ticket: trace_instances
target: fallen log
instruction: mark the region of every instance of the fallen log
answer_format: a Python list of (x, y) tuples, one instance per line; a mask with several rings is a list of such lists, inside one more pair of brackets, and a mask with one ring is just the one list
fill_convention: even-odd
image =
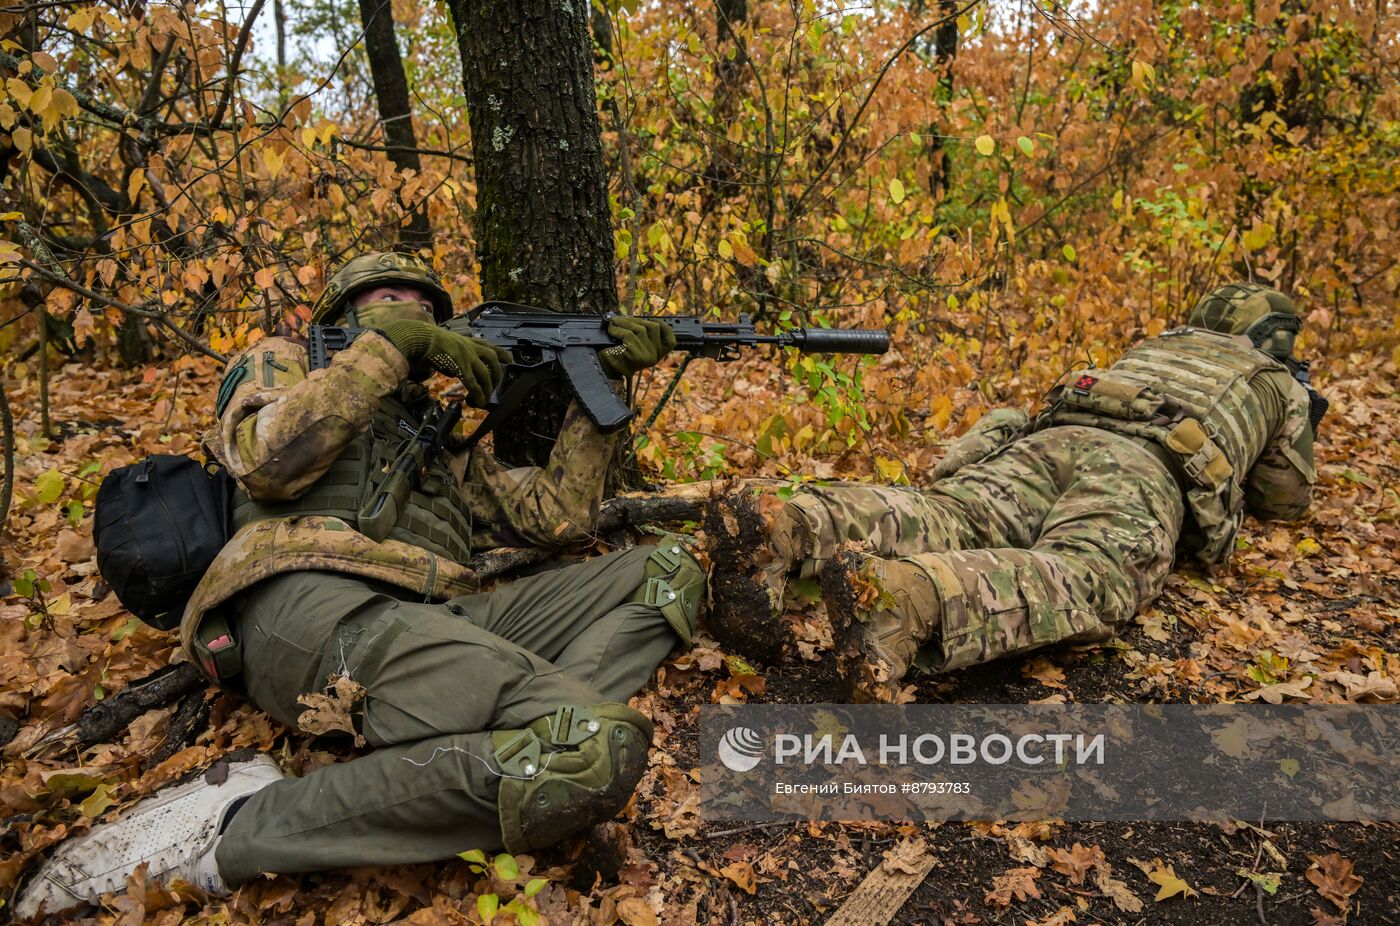
[(149, 770), (194, 743), (201, 732), (207, 728), (209, 717), (209, 707), (205, 690), (197, 688), (184, 695), (171, 721), (169, 729), (161, 743), (142, 763), (143, 770)]
[(135, 719), (149, 710), (163, 706), (195, 690), (204, 688), (208, 683), (202, 674), (192, 663), (183, 663), (163, 668), (152, 674), (129, 684), (117, 694), (90, 707), (74, 723), (52, 732), (36, 742), (27, 752), (30, 757), (39, 757), (60, 750), (85, 747), (111, 741)]
[[(698, 522), (704, 515), (710, 483), (698, 483), (685, 485), (681, 491), (669, 491), (665, 494), (636, 493), (619, 496), (604, 502), (596, 532), (600, 534), (610, 534), (632, 527), (647, 525), (675, 525), (690, 521)], [(490, 550), (473, 557), (470, 564), (479, 579), (485, 582), (522, 568), (539, 564), (557, 557), (557, 552), (532, 547), (512, 548)]]

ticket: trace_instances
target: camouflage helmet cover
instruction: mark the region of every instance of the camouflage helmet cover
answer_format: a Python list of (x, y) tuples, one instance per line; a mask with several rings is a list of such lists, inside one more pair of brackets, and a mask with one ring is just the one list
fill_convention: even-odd
[(453, 315), (452, 300), (435, 271), (417, 257), (408, 254), (389, 252), (371, 252), (351, 259), (338, 268), (328, 282), (313, 310), (311, 322), (315, 325), (334, 320), (356, 294), (379, 285), (408, 284), (424, 290), (432, 304), (435, 319), (441, 324)]
[(1202, 298), (1193, 309), (1188, 319), (1188, 325), (1231, 334), (1242, 334), (1250, 337), (1256, 348), (1279, 358), (1291, 356), (1296, 335), (1301, 328), (1301, 322), (1295, 304), (1287, 295), (1268, 287), (1250, 283), (1230, 283), (1216, 289)]

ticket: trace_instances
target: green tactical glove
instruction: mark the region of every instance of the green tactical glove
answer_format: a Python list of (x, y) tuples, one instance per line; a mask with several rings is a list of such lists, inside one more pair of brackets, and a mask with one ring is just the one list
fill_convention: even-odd
[(599, 357), (605, 373), (616, 378), (628, 376), (655, 365), (675, 347), (676, 339), (673, 330), (666, 324), (657, 320), (622, 316), (614, 316), (608, 323), (608, 334), (620, 340), (621, 344), (601, 351)]
[(386, 323), (380, 330), (414, 367), (425, 363), (433, 369), (461, 381), (466, 389), (469, 403), (476, 407), (483, 407), (502, 377), (501, 362), (511, 360), (509, 352), (476, 338), (470, 338), (421, 321), (398, 320)]

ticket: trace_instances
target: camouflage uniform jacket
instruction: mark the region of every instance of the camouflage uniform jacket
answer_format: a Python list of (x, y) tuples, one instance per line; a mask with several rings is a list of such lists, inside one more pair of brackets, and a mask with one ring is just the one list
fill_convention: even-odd
[[(335, 356), (327, 368), (308, 373), (305, 343), (285, 338), (265, 338), (230, 361), (220, 390), (217, 425), (203, 436), (206, 453), (224, 465), (254, 502), (277, 503), (295, 499), (312, 487), (367, 428), (383, 401), (421, 387), (405, 383), (410, 365), (386, 338), (371, 332)], [(264, 578), (292, 570), (328, 570), (384, 581), (440, 600), (476, 591), (477, 579), (468, 565), (394, 538), (376, 542), (341, 518), (313, 515), (257, 519), (238, 530), (205, 575), (184, 612), (180, 632), (187, 651), (203, 614)], [(507, 468), (487, 451), (464, 451), (446, 460), (473, 525), (471, 544), (475, 552), (505, 545), (560, 547), (586, 540), (599, 515), (604, 478), (616, 438), (600, 434), (576, 403), (570, 407), (547, 466)]]
[(1281, 363), (1252, 347), (1247, 338), (1187, 327), (1173, 330), (1130, 349), (1111, 368), (1078, 370), (1067, 375), (1049, 394), (1050, 405), (1032, 424), (1014, 410), (994, 410), (954, 444), (935, 472), (935, 479), (950, 476), (963, 466), (989, 457), (1004, 445), (1032, 431), (1066, 425), (1086, 425), (1133, 437), (1161, 448), (1183, 491), (1191, 517), (1182, 540), (1185, 547), (1208, 564), (1227, 557), (1245, 510), (1263, 519), (1295, 520), (1304, 516), (1310, 505), (1316, 476), (1308, 392)]

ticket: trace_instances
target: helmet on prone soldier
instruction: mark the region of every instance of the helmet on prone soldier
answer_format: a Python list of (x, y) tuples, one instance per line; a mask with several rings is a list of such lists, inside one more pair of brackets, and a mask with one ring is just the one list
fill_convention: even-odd
[(1240, 282), (1225, 284), (1203, 297), (1192, 310), (1187, 322), (1190, 326), (1249, 337), (1255, 347), (1279, 359), (1291, 357), (1297, 333), (1301, 330), (1301, 319), (1291, 298), (1277, 290), (1257, 284)]

